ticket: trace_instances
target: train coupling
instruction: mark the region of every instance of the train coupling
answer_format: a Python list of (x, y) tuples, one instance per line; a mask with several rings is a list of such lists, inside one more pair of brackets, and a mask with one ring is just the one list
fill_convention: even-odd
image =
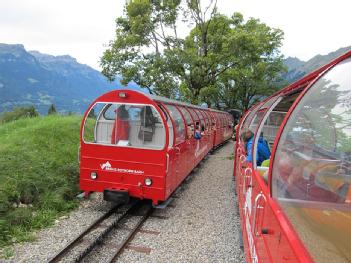
[(121, 203), (125, 204), (129, 203), (130, 197), (127, 189), (105, 189), (103, 193), (103, 199), (106, 201), (108, 201), (116, 203)]

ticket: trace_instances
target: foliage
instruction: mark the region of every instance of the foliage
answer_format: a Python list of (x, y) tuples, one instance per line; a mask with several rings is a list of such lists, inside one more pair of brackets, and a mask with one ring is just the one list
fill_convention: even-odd
[(77, 153), (79, 142), (80, 116), (66, 116), (52, 115), (45, 117), (38, 117), (30, 119), (23, 119), (0, 126), (0, 213), (1, 217), (0, 224), (0, 246), (25, 240), (32, 239), (31, 230), (52, 224), (58, 215), (75, 207), (78, 203), (74, 200), (78, 190), (78, 166)]
[[(147, 88), (149, 91), (169, 97), (174, 97), (177, 91), (178, 81), (167, 66), (166, 58), (162, 52), (166, 49), (172, 49), (181, 44), (178, 41), (176, 23), (180, 10), (180, 0), (172, 0), (166, 1), (157, 0), (153, 1), (127, 1), (125, 7), (125, 15), (116, 19), (116, 37), (114, 41), (110, 43), (109, 48), (105, 51), (101, 61), (103, 69), (102, 73), (112, 81), (118, 73), (123, 76), (121, 83), (125, 85), (131, 81), (133, 81), (143, 88)], [(145, 50), (152, 50), (149, 53)]]
[[(122, 75), (124, 82), (134, 81), (141, 86), (163, 96), (179, 98), (194, 103), (206, 102), (210, 106), (219, 107), (219, 102), (224, 102), (229, 108), (234, 107), (244, 109), (248, 107), (258, 99), (275, 91), (278, 74), (283, 70), (282, 57), (279, 52), (284, 33), (278, 29), (273, 29), (256, 19), (251, 18), (245, 22), (241, 14), (235, 13), (230, 17), (217, 13), (216, 0), (210, 1), (208, 6), (202, 8), (200, 0), (172, 1), (157, 1), (127, 1), (124, 16), (117, 18), (116, 37), (110, 44), (101, 61), (104, 75), (112, 79), (118, 74)], [(177, 35), (180, 20), (193, 30), (184, 39)]]
[(54, 104), (51, 104), (48, 110), (48, 115), (58, 114), (57, 113), (57, 112), (56, 108)]
[(30, 118), (39, 116), (39, 114), (33, 105), (28, 107), (15, 107), (12, 111), (8, 112), (5, 112), (0, 115), (0, 123), (5, 123), (9, 122), (23, 118)]

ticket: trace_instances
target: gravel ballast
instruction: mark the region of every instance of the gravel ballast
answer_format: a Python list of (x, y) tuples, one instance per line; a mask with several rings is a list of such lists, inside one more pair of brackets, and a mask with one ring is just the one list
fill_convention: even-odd
[[(182, 187), (169, 207), (163, 210), (157, 209), (154, 214), (162, 217), (151, 217), (143, 225), (142, 230), (151, 230), (152, 233), (142, 232), (137, 234), (130, 245), (134, 247), (151, 248), (150, 254), (137, 252), (129, 249), (125, 250), (117, 262), (244, 262), (244, 256), (240, 246), (240, 223), (234, 191), (233, 170), (233, 143), (229, 142), (200, 164), (192, 176)], [(104, 212), (110, 209), (111, 205), (102, 201), (101, 195), (96, 195), (93, 199), (83, 202), (79, 209), (73, 212), (66, 218), (62, 218), (51, 228), (39, 231), (36, 235), (37, 241), (14, 245), (14, 257), (4, 262), (45, 262)], [(101, 258), (95, 260), (101, 262)]]

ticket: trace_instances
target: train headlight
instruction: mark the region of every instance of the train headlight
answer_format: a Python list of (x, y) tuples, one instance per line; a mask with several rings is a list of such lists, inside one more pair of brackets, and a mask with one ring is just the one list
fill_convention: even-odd
[(145, 185), (147, 186), (151, 186), (152, 184), (152, 180), (150, 178), (146, 178), (145, 181)]
[(126, 98), (127, 96), (128, 95), (124, 92), (119, 92), (119, 97), (122, 98)]
[(91, 172), (90, 177), (92, 178), (90, 179), (96, 180), (98, 176), (96, 172)]

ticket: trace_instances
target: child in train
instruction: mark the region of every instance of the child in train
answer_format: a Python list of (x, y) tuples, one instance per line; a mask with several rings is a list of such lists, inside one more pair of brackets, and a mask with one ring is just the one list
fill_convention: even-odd
[(203, 134), (200, 129), (200, 127), (199, 122), (196, 122), (195, 134), (194, 138), (198, 140), (200, 140)]
[[(267, 142), (263, 137), (261, 133), (258, 142), (256, 157), (257, 166), (261, 166), (262, 162), (270, 158), (271, 153)], [(253, 145), (254, 135), (252, 131), (248, 129), (247, 129), (243, 131), (242, 136), (242, 140), (244, 141), (245, 145), (246, 155), (247, 153), (246, 161), (251, 162), (252, 162), (252, 149)]]
[(187, 129), (187, 133), (188, 139), (191, 139), (194, 135), (194, 131), (193, 124), (188, 124)]

